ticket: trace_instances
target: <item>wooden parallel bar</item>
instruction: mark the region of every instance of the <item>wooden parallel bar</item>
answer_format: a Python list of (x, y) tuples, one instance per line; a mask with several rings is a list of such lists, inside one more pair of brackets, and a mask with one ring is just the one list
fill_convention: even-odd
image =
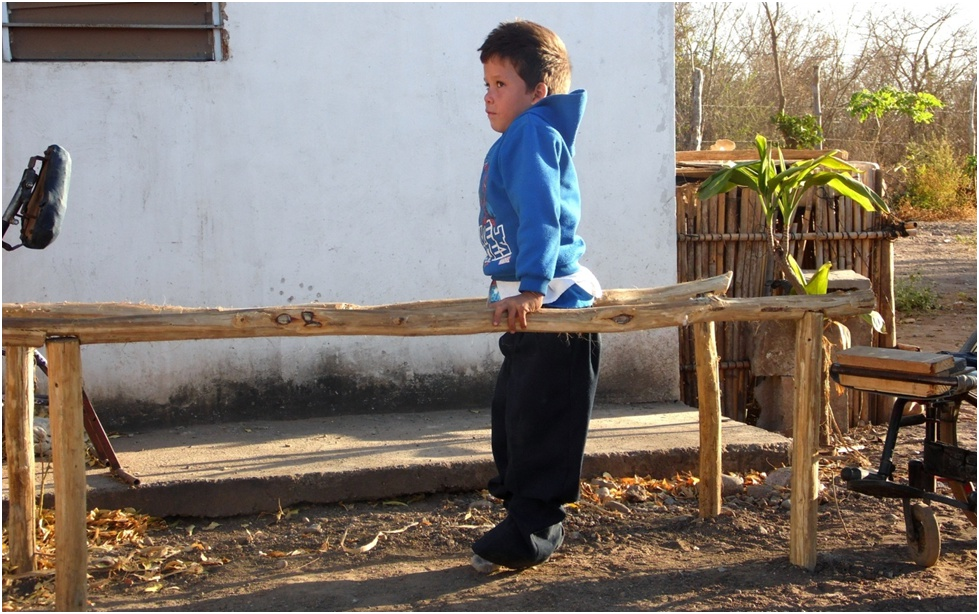
[[(76, 319), (119, 317), (180, 315), (210, 313), (216, 311), (232, 312), (236, 309), (217, 307), (212, 308), (186, 307), (137, 303), (81, 303), (64, 302), (60, 303), (3, 303), (4, 317), (15, 312), (26, 315), (43, 317), (55, 313), (60, 317)], [(652, 288), (612, 289), (605, 290), (602, 297), (595, 302), (596, 307), (637, 304), (675, 298), (684, 298), (710, 293), (723, 294), (730, 285), (731, 274), (727, 273), (710, 278), (702, 278), (667, 286)], [(429, 311), (438, 309), (455, 310), (474, 310), (487, 305), (485, 297), (430, 300), (372, 306), (365, 309), (400, 309), (408, 311)], [(366, 308), (350, 303), (339, 302), (335, 303), (316, 303), (308, 306), (324, 309), (337, 310), (357, 310)]]
[[(86, 576), (87, 558), (84, 451), (82, 402), (81, 342), (102, 343), (220, 338), (289, 336), (297, 334), (310, 335), (348, 334), (421, 335), (467, 334), (493, 331), (485, 304), (478, 309), (446, 309), (446, 301), (433, 301), (424, 306), (335, 307), (310, 306), (232, 310), (209, 309), (157, 312), (142, 305), (128, 313), (124, 306), (113, 305), (109, 316), (92, 316), (99, 305), (78, 306), (38, 305), (24, 306), (4, 305), (3, 332), (6, 343), (17, 336), (21, 326), (32, 333), (43, 331), (47, 340), (58, 530), (56, 561), (56, 608), (61, 611), (81, 611), (87, 604)], [(813, 410), (813, 388), (821, 379), (821, 329), (824, 315), (843, 316), (867, 312), (873, 304), (874, 294), (868, 290), (827, 295), (726, 299), (710, 295), (635, 305), (616, 305), (580, 310), (548, 310), (531, 316), (531, 330), (593, 331), (596, 320), (635, 330), (694, 325), (698, 368), (698, 388), (704, 423), (701, 479), (705, 478), (702, 514), (719, 514), (720, 490), (720, 401), (714, 321), (798, 320), (796, 374), (800, 382), (796, 397), (793, 464), (801, 469), (793, 474), (792, 524), (790, 534), (790, 562), (812, 569), (815, 558), (815, 499), (806, 494), (817, 492), (809, 471), (816, 461), (807, 433), (818, 429), (818, 408)], [(62, 312), (77, 309), (89, 316), (65, 320)], [(459, 321), (445, 321), (447, 310)]]
[[(3, 334), (5, 343), (18, 344), (18, 339), (42, 331), (48, 338), (70, 336), (87, 344), (262, 337), (300, 337), (334, 335), (422, 336), (497, 333), (502, 328), (492, 325), (489, 308), (484, 306), (448, 309), (436, 305), (423, 310), (398, 306), (360, 307), (353, 309), (336, 309), (313, 305), (229, 310), (211, 309), (180, 313), (72, 319), (61, 317), (55, 304), (36, 309), (7, 305), (3, 309)], [(840, 317), (870, 312), (875, 300), (872, 290), (821, 295), (729, 299), (711, 296), (659, 301), (635, 305), (618, 305), (567, 310), (549, 309), (530, 315), (527, 332), (624, 332), (685, 325), (707, 321), (744, 321), (764, 319), (799, 319), (805, 312), (818, 311), (830, 317)]]

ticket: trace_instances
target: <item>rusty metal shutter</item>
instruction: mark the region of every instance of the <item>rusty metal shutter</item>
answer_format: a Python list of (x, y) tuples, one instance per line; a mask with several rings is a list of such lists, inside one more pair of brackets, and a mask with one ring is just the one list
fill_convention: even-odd
[(221, 30), (222, 24), (219, 3), (204, 2), (136, 3), (19, 3), (6, 3), (7, 12), (5, 24), (9, 38), (8, 60), (17, 61), (210, 61), (223, 58)]

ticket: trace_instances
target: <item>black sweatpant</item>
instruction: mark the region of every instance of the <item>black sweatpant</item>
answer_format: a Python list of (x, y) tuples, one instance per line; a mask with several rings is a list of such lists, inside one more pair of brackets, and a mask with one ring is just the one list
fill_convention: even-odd
[(489, 492), (503, 500), (509, 513), (525, 533), (534, 532), (563, 521), (565, 515), (561, 505), (578, 501), (580, 477), (588, 428), (598, 380), (600, 352), (599, 334), (531, 333), (504, 333), (499, 344), (504, 357), (492, 402), (492, 448), (498, 475), (489, 481)]

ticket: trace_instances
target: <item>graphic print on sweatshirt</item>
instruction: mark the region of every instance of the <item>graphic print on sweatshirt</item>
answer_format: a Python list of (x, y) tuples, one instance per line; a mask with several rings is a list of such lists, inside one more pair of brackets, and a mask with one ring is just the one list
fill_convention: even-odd
[(480, 203), (480, 228), (481, 242), (485, 252), (484, 266), (492, 262), (500, 265), (508, 263), (512, 256), (512, 251), (507, 242), (505, 227), (501, 224), (497, 224), (495, 218), (491, 215), (487, 202), (487, 180), (489, 172), (489, 162), (484, 163), (482, 179), (480, 183), (479, 197)]

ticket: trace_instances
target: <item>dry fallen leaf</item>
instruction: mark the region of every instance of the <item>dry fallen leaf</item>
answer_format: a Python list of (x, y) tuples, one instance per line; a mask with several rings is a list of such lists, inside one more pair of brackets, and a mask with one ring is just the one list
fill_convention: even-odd
[(343, 551), (349, 554), (359, 554), (368, 552), (376, 546), (380, 537), (381, 537), (382, 533), (378, 533), (371, 541), (361, 546), (353, 548), (347, 547), (345, 543), (348, 531), (346, 529), (341, 538), (340, 545)]

